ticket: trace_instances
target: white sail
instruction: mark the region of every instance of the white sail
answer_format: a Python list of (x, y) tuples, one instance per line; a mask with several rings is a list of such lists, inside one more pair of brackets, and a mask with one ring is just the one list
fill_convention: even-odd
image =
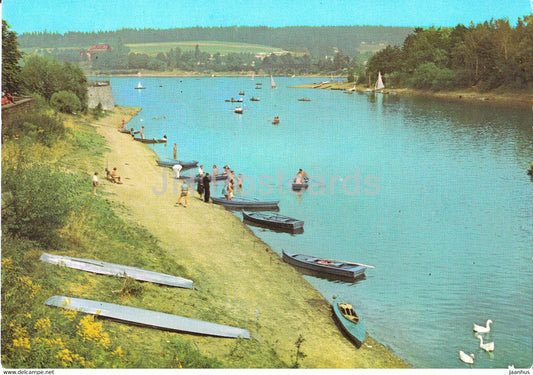
[(255, 76), (255, 72), (253, 70), (252, 75), (251, 81), (252, 80), (254, 80)]
[(277, 87), (274, 80), (272, 74), (271, 76), (271, 88), (275, 88)]
[(375, 84), (375, 85), (374, 89), (377, 90), (383, 89), (385, 87), (383, 83), (381, 74), (382, 73), (378, 72), (378, 78)]

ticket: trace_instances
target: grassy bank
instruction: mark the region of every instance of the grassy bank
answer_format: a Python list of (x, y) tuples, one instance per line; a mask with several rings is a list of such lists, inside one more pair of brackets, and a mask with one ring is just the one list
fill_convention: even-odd
[[(115, 111), (100, 119), (89, 117), (64, 117), (69, 130), (64, 138), (48, 148), (34, 144), (24, 145), (17, 138), (4, 143), (3, 173), (9, 170), (21, 154), (32, 164), (43, 163), (52, 165), (68, 188), (68, 202), (71, 209), (55, 240), (45, 244), (36, 239), (2, 236), (2, 362), (5, 367), (195, 368), (212, 367), (237, 368), (402, 368), (408, 366), (369, 336), (359, 351), (341, 334), (333, 321), (329, 304), (302, 276), (255, 236), (236, 216), (218, 206), (202, 202), (194, 192), (187, 208), (175, 206), (176, 194), (169, 170), (157, 167), (153, 150), (116, 131), (123, 118), (129, 120), (139, 110), (117, 107)], [(164, 331), (71, 313), (43, 305), (44, 300), (55, 294), (92, 299), (164, 312), (249, 329), (251, 340), (220, 338)], [(186, 290), (85, 273), (39, 262), (42, 252), (96, 259), (129, 265), (193, 279), (197, 289)], [(124, 184), (113, 184), (102, 178), (96, 195), (92, 194), (91, 177), (95, 170), (103, 174), (104, 168), (116, 166)]]

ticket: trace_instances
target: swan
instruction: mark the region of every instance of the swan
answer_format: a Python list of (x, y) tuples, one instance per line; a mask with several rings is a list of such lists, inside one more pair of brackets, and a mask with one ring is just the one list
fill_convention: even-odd
[(494, 351), (494, 342), (487, 343), (483, 343), (483, 339), (480, 335), (476, 335), (476, 336), (480, 341), (480, 348), (488, 352), (490, 351)]
[(469, 364), (473, 364), (473, 361), (475, 357), (474, 354), (467, 355), (465, 352), (461, 351), (459, 352), (459, 356), (461, 360), (462, 361)]
[(491, 319), (487, 320), (486, 325), (485, 327), (478, 325), (474, 323), (473, 326), (473, 330), (476, 332), (482, 333), (486, 333), (490, 331), (490, 324), (493, 323)]

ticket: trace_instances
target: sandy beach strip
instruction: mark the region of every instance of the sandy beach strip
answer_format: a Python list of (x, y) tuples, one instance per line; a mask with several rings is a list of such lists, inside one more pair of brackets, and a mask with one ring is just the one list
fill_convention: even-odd
[[(200, 306), (191, 314), (217, 314), (220, 323), (248, 329), (252, 337), (248, 345), (257, 356), (268, 356), (273, 350), (286, 363), (291, 364), (296, 351), (295, 343), (301, 334), (304, 340), (300, 350), (307, 356), (299, 363), (304, 368), (406, 368), (407, 364), (369, 336), (359, 350), (340, 332), (333, 319), (330, 303), (291, 266), (282, 261), (279, 255), (263, 242), (232, 213), (217, 205), (204, 203), (191, 185), (188, 207), (176, 206), (179, 188), (169, 169), (156, 166), (157, 155), (146, 145), (132, 140), (131, 136), (116, 131), (124, 118), (128, 122), (140, 109), (116, 107), (115, 111), (102, 119), (92, 122), (99, 134), (104, 136), (110, 151), (103, 156), (105, 166), (110, 169), (116, 166), (124, 184), (114, 184), (103, 180), (101, 186), (118, 216), (141, 225), (157, 238), (161, 247), (185, 267), (199, 290), (176, 293), (176, 300), (168, 303), (177, 304), (187, 301), (188, 306)], [(228, 356), (234, 345), (231, 339), (193, 336), (203, 354), (214, 357)], [(154, 146), (163, 148), (172, 158), (172, 144)], [(212, 195), (218, 196), (217, 192), (212, 189)], [(194, 158), (201, 161), (202, 154)], [(250, 367), (254, 367), (252, 358)]]

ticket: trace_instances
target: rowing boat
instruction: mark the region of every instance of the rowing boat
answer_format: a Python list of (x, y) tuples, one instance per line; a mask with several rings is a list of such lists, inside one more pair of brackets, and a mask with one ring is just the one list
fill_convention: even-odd
[(270, 212), (252, 212), (242, 211), (243, 221), (247, 221), (258, 224), (263, 225), (270, 228), (279, 229), (289, 231), (294, 231), (303, 228), (304, 221), (293, 218), (276, 213)]
[(190, 161), (184, 161), (172, 159), (168, 159), (170, 160), (157, 160), (157, 164), (162, 167), (165, 167), (172, 168), (174, 165), (179, 164), (182, 166), (182, 170), (190, 169), (196, 167), (198, 163), (199, 162), (194, 160)]
[(271, 201), (260, 200), (256, 198), (235, 197), (229, 200), (224, 197), (211, 197), (213, 203), (217, 204), (222, 205), (227, 208), (233, 209), (256, 208), (268, 209), (271, 208), (278, 208), (279, 200)]
[(134, 140), (137, 141), (147, 144), (154, 144), (161, 143), (165, 143), (167, 142), (167, 138), (156, 139), (154, 138), (148, 139), (150, 138), (143, 138), (135, 137)]
[(341, 328), (354, 343), (357, 348), (361, 347), (363, 342), (366, 337), (366, 329), (364, 323), (359, 315), (356, 313), (351, 304), (341, 302), (332, 304), (335, 319), (339, 324)]
[(171, 314), (121, 305), (90, 300), (63, 296), (54, 296), (45, 301), (45, 305), (58, 307), (71, 310), (80, 311), (85, 313), (109, 318), (140, 325), (160, 328), (168, 330), (222, 337), (250, 339), (250, 334), (248, 330), (214, 323), (213, 323)]
[(309, 255), (299, 254), (288, 254), (283, 249), (282, 254), (283, 260), (293, 265), (315, 271), (345, 278), (355, 278), (364, 276), (365, 271), (368, 266), (357, 263), (351, 262), (334, 260), (317, 257)]
[(83, 271), (99, 274), (123, 277), (130, 277), (140, 281), (152, 282), (164, 285), (192, 289), (193, 287), (193, 281), (188, 279), (157, 272), (146, 270), (140, 268), (122, 265), (95, 260), (56, 255), (43, 253), (40, 258), (41, 261)]

